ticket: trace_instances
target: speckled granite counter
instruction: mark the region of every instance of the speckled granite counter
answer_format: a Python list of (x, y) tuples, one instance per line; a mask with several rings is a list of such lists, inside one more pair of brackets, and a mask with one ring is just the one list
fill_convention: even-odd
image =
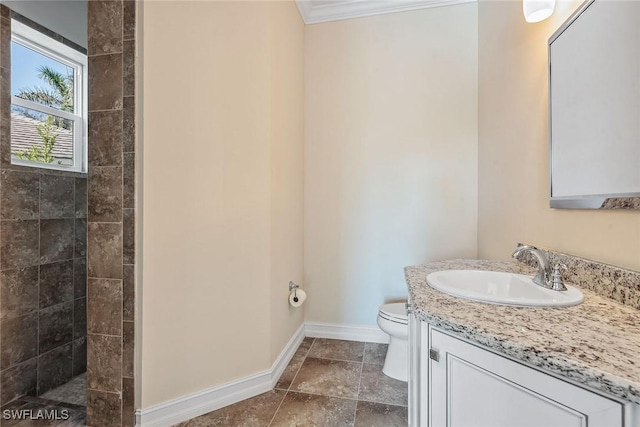
[(640, 404), (640, 310), (621, 304), (580, 287), (584, 295), (584, 302), (577, 306), (565, 308), (520, 308), (482, 303), (454, 297), (433, 289), (427, 284), (426, 277), (430, 272), (453, 269), (502, 271), (532, 275), (535, 269), (518, 262), (475, 260), (452, 260), (404, 268), (411, 299), (419, 318), (453, 334), (517, 359), (611, 395)]

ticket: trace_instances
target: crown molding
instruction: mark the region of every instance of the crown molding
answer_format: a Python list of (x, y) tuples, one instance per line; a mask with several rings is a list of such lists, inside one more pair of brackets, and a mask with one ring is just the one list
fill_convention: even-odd
[(476, 0), (333, 0), (329, 1), (317, 0), (296, 0), (297, 6), (305, 24), (310, 24), (333, 21), (405, 11), (436, 7), (447, 6), (476, 2)]

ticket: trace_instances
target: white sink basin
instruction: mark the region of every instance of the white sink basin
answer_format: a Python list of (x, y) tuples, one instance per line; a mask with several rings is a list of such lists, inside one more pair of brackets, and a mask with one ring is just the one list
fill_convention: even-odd
[(445, 293), (462, 298), (489, 303), (516, 306), (539, 307), (563, 307), (577, 305), (583, 301), (583, 295), (577, 288), (567, 285), (567, 291), (556, 291), (544, 288), (534, 283), (531, 277), (518, 274), (501, 272), (468, 270), (448, 270), (431, 273), (427, 277), (427, 281), (430, 286)]

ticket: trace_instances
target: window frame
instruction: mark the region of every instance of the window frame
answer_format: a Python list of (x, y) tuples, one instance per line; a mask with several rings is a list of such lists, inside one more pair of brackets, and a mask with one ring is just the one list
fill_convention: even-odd
[(12, 18), (11, 23), (11, 41), (42, 55), (68, 66), (74, 70), (74, 112), (72, 113), (51, 107), (32, 101), (23, 99), (13, 95), (11, 97), (11, 105), (31, 109), (46, 114), (54, 115), (69, 120), (73, 123), (73, 166), (59, 165), (19, 159), (11, 155), (11, 163), (16, 165), (72, 172), (86, 173), (88, 161), (87, 155), (88, 137), (88, 63), (86, 55)]

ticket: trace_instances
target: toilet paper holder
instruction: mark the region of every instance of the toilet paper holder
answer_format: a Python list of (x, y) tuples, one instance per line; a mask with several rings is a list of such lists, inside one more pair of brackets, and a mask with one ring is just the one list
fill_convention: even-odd
[(298, 299), (297, 295), (296, 290), (300, 288), (300, 286), (296, 284), (292, 281), (290, 281), (289, 284), (289, 288), (290, 294), (292, 290), (294, 293), (294, 301), (298, 303)]

